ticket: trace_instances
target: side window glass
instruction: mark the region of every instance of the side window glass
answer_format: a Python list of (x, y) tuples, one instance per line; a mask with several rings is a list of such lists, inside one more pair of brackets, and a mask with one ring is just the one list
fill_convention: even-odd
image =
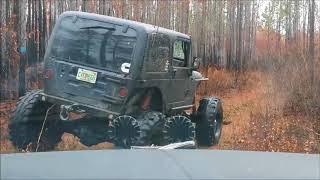
[(184, 60), (185, 58), (185, 57), (183, 49), (183, 42), (181, 41), (175, 41), (174, 46), (173, 57), (176, 59), (180, 60)]
[(189, 48), (189, 44), (190, 43), (179, 40), (176, 40), (173, 47), (173, 60), (172, 62), (174, 67), (187, 67), (187, 60)]
[(170, 41), (169, 36), (162, 34), (158, 33), (150, 36), (149, 41), (149, 49), (148, 53), (147, 58), (145, 61), (146, 71), (149, 72), (166, 72), (168, 71), (169, 61), (170, 58), (169, 53)]

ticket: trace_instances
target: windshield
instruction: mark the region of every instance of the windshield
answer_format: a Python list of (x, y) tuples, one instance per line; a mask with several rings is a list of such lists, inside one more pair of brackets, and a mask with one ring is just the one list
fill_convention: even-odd
[(103, 22), (80, 18), (67, 17), (62, 20), (60, 25), (55, 33), (52, 48), (50, 55), (52, 57), (89, 66), (92, 66), (118, 72), (122, 72), (121, 67), (125, 62), (130, 64), (133, 57), (136, 40), (136, 31), (133, 29), (126, 26), (121, 26)]

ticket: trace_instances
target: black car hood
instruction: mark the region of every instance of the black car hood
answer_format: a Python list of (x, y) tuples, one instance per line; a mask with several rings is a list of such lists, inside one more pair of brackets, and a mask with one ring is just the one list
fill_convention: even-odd
[(256, 178), (269, 179), (319, 179), (320, 159), (320, 155), (312, 155), (289, 153), (250, 152), (232, 151), (201, 150), (99, 150), (95, 151), (58, 152), (38, 153), (8, 154), (1, 155), (1, 179), (102, 179), (229, 179), (233, 178), (242, 179)]

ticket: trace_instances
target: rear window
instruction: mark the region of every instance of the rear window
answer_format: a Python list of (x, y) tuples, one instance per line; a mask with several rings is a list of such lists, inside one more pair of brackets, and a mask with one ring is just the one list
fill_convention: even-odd
[(123, 66), (129, 67), (132, 60), (136, 43), (136, 31), (128, 26), (123, 26), (82, 18), (67, 17), (62, 20), (54, 37), (52, 48), (50, 56), (56, 57), (56, 58), (85, 65), (92, 66), (118, 72), (123, 72)]

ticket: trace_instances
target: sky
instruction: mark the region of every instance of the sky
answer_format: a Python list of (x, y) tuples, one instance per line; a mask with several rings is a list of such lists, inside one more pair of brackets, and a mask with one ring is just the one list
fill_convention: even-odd
[[(266, 8), (270, 4), (272, 0), (258, 0), (259, 5), (259, 9), (258, 12), (259, 16), (258, 20), (261, 24), (262, 20), (262, 15), (264, 12)], [(315, 20), (315, 31), (319, 32), (320, 31), (319, 26), (320, 28), (320, 0), (315, 0), (316, 5)], [(302, 8), (300, 8), (300, 14), (304, 14), (304, 9)], [(303, 19), (301, 17), (300, 19), (301, 23)]]

